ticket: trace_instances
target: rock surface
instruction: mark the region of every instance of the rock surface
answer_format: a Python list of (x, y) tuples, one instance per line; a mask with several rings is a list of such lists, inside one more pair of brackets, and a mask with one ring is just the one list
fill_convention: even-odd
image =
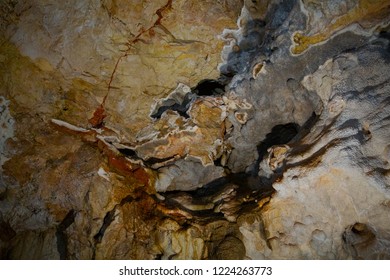
[(390, 259), (390, 85), (390, 1), (336, 0), (200, 1), (169, 0), (151, 1), (105, 0), (71, 1), (7, 0), (0, 3), (0, 203), (0, 258), (5, 259)]

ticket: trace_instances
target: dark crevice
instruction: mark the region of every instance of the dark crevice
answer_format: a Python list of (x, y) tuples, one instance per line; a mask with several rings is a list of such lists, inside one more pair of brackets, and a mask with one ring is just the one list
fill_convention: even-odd
[(3, 190), (5, 191), (0, 192), (0, 201), (2, 201), (6, 200), (8, 191), (8, 189)]
[[(219, 220), (224, 218), (224, 213), (215, 212), (215, 210), (219, 206), (227, 202), (238, 201), (240, 206), (236, 211), (236, 215), (248, 212), (258, 207), (257, 202), (263, 198), (271, 196), (274, 192), (271, 181), (265, 181), (264, 178), (252, 176), (245, 173), (234, 173), (217, 179), (196, 190), (184, 192), (182, 191), (177, 191), (167, 192), (163, 194), (165, 198), (163, 203), (168, 207), (181, 209), (187, 212), (197, 220), (197, 222), (209, 222), (215, 220)], [(175, 200), (177, 197), (190, 197), (191, 205), (207, 205), (214, 204), (213, 209), (197, 210), (190, 210)], [(223, 193), (230, 188), (234, 188), (237, 193), (226, 201), (225, 202)]]
[[(252, 171), (248, 173), (243, 172), (239, 173), (230, 173), (211, 182), (196, 190), (187, 192), (177, 191), (164, 193), (165, 201), (163, 202), (171, 207), (182, 209), (198, 219), (202, 220), (221, 219), (224, 217), (223, 213), (216, 213), (215, 209), (222, 205), (236, 200), (240, 206), (232, 210), (236, 211), (234, 215), (238, 215), (250, 211), (258, 206), (257, 202), (264, 198), (272, 196), (275, 191), (272, 185), (282, 174), (283, 170), (279, 170), (269, 178), (258, 175), (259, 168), (259, 164), (267, 152), (268, 148), (277, 145), (287, 144), (292, 141), (297, 141), (305, 136), (318, 119), (317, 115), (313, 113), (310, 119), (301, 127), (297, 124), (291, 123), (276, 125), (258, 146), (259, 157)], [(187, 202), (191, 207), (194, 205), (208, 205), (202, 209), (194, 211), (187, 208)], [(226, 192), (233, 188), (235, 194), (226, 199)], [(182, 206), (179, 201), (182, 199), (188, 200)], [(219, 159), (216, 159), (215, 165), (219, 165)], [(209, 209), (211, 203), (213, 209)]]
[(231, 184), (236, 185), (240, 187), (240, 194), (245, 196), (253, 191), (256, 191), (262, 188), (267, 189), (267, 186), (263, 185), (263, 183), (260, 177), (251, 175), (243, 172), (238, 173), (232, 173), (225, 176), (217, 179), (205, 185), (201, 188), (193, 192), (193, 197), (196, 199), (200, 199), (205, 196), (214, 196), (218, 194), (218, 192), (222, 191), (226, 185)]
[(130, 203), (134, 200), (132, 196), (128, 196), (124, 198), (123, 198), (120, 203), (116, 205), (113, 209), (106, 213), (106, 214), (103, 220), (103, 223), (99, 231), (94, 237), (94, 239), (96, 243), (100, 243), (103, 237), (105, 232), (114, 220), (115, 218), (115, 213), (118, 207), (118, 206), (122, 206), (126, 204), (126, 203)]
[[(178, 202), (174, 201), (175, 194), (171, 193), (166, 197), (166, 201), (163, 202), (164, 206), (168, 208), (173, 210), (176, 209), (180, 209), (186, 212), (192, 216), (198, 223), (203, 223), (201, 222), (207, 223), (223, 219), (223, 213), (217, 213), (212, 210), (214, 209), (208, 210), (201, 210), (197, 211), (189, 209), (185, 207)], [(186, 221), (188, 221), (192, 218), (186, 218)], [(181, 222), (181, 228), (183, 231), (183, 225)]]
[[(272, 128), (271, 132), (267, 134), (265, 139), (258, 145), (259, 158), (255, 165), (252, 172), (247, 173), (243, 172), (237, 173), (231, 173), (223, 177), (218, 178), (198, 189), (193, 191), (184, 192), (180, 191), (166, 192), (164, 195), (165, 199), (164, 203), (170, 207), (182, 209), (198, 219), (202, 220), (221, 219), (224, 217), (223, 213), (216, 213), (215, 209), (224, 204), (232, 202), (233, 200), (239, 202), (239, 208), (235, 210), (237, 215), (250, 211), (258, 206), (257, 202), (264, 198), (271, 196), (275, 191), (272, 185), (282, 174), (282, 170), (269, 177), (258, 176), (259, 163), (267, 152), (267, 149), (275, 145), (287, 144), (291, 141), (306, 135), (312, 126), (317, 121), (317, 117), (313, 112), (313, 116), (301, 127), (294, 123), (290, 123), (278, 125)], [(214, 205), (212, 210), (207, 207), (203, 210), (194, 211), (187, 208), (186, 203), (190, 205)], [(225, 192), (234, 187), (235, 195), (226, 199)], [(182, 205), (178, 201), (185, 197), (190, 200)], [(215, 164), (218, 165), (220, 159), (216, 159)]]
[(7, 243), (16, 236), (16, 233), (8, 222), (5, 222), (0, 216), (0, 240), (6, 243)]
[(138, 157), (135, 151), (131, 149), (127, 148), (121, 148), (123, 149), (118, 149), (119, 152), (123, 155), (127, 157), (134, 158), (138, 158)]
[(128, 203), (130, 203), (136, 200), (131, 196), (129, 195), (122, 199), (119, 205), (122, 206)]
[(226, 167), (222, 165), (222, 154), (220, 157), (215, 159), (214, 161), (214, 165), (216, 166), (223, 167), (225, 168)]
[(170, 157), (161, 159), (152, 157), (147, 160), (143, 160), (143, 161), (147, 166), (151, 166), (155, 164), (162, 163), (163, 163), (167, 161), (171, 160), (175, 158), (175, 156)]
[[(319, 162), (324, 154), (332, 148), (339, 146), (341, 142), (352, 140), (358, 140), (361, 138), (358, 133), (353, 135), (345, 137), (332, 139), (327, 144), (320, 148), (310, 156), (301, 161), (286, 165), (285, 170), (299, 166), (309, 166), (307, 167), (313, 166)], [(299, 151), (307, 151), (307, 149), (312, 145), (305, 145), (300, 148)], [(294, 150), (293, 150), (291, 155), (294, 156), (298, 156), (299, 154), (298, 150), (296, 149)]]
[(189, 118), (189, 114), (188, 116), (187, 111), (189, 108), (189, 103), (185, 103), (183, 102), (182, 104), (178, 104), (176, 103), (172, 105), (168, 106), (163, 106), (158, 108), (157, 112), (156, 112), (149, 116), (152, 118), (157, 119), (161, 118), (162, 114), (168, 110), (175, 111), (181, 116), (185, 118)]
[(386, 48), (387, 54), (382, 54), (384, 58), (385, 58), (387, 62), (388, 61), (390, 60), (389, 53), (390, 55), (390, 32), (386, 31), (381, 31), (379, 34), (379, 38), (382, 39), (386, 40), (387, 42), (387, 50)]
[[(310, 144), (304, 144), (300, 143), (299, 145), (295, 145), (295, 143), (305, 137), (307, 133), (309, 133), (310, 129), (315, 123), (318, 119), (318, 116), (313, 117), (313, 115), (306, 123), (302, 128), (295, 138), (293, 143), (289, 144), (293, 148), (290, 153), (290, 157), (293, 157), (306, 152), (308, 151), (316, 145), (322, 138), (323, 140), (323, 136), (329, 133), (330, 129), (334, 124), (336, 122), (336, 118), (335, 118), (328, 124), (327, 124)], [(311, 126), (307, 125), (309, 122)]]
[(106, 213), (106, 214), (103, 220), (103, 223), (99, 231), (94, 237), (95, 243), (99, 243), (101, 242), (103, 237), (106, 230), (111, 224), (114, 220), (115, 218), (115, 214), (117, 207), (114, 207), (114, 209)]
[(184, 95), (184, 97), (176, 98), (173, 96), (164, 100), (159, 106), (155, 108), (150, 117), (154, 119), (160, 119), (164, 113), (168, 111), (172, 111), (176, 112), (181, 116), (185, 118), (189, 118), (188, 111), (191, 105), (199, 96), (203, 96), (222, 95), (225, 93), (225, 87), (227, 83), (218, 80), (208, 79), (204, 79), (199, 82), (195, 87), (191, 88), (191, 91)]
[(130, 158), (134, 160), (141, 160), (145, 165), (146, 166), (153, 169), (153, 165), (166, 162), (171, 160), (175, 158), (175, 156), (170, 157), (166, 158), (156, 158), (152, 157), (148, 159), (143, 159), (138, 156), (135, 150), (128, 148), (117, 149), (123, 156)]
[(154, 119), (160, 119), (163, 114), (164, 113), (168, 111), (175, 111), (181, 116), (185, 118), (189, 118), (189, 115), (187, 113), (188, 110), (193, 101), (196, 99), (196, 95), (192, 92), (187, 92), (184, 96), (180, 96), (180, 94), (177, 96), (172, 96), (163, 100), (161, 104), (155, 108), (153, 112), (151, 113), (150, 117)]
[[(325, 145), (312, 153), (309, 157), (301, 161), (294, 163), (286, 165), (284, 169), (292, 168), (301, 165), (311, 166), (318, 163), (323, 155), (330, 149), (337, 146), (342, 142), (352, 140), (358, 140), (362, 145), (367, 139), (363, 130), (358, 130), (355, 134), (340, 138), (335, 138), (331, 140)], [(323, 137), (327, 133), (329, 133), (331, 127), (334, 123), (336, 119), (334, 119), (331, 123), (326, 126), (317, 137), (311, 144), (302, 144), (298, 146), (293, 147), (290, 153), (290, 157), (296, 157), (311, 150)], [(361, 123), (356, 119), (352, 119), (346, 121), (340, 125), (340, 130), (343, 130), (351, 128), (359, 128)], [(314, 124), (317, 119), (313, 119), (310, 123)], [(302, 138), (299, 136), (298, 140)]]
[(96, 249), (96, 245), (100, 243), (101, 243), (102, 240), (106, 231), (115, 219), (115, 216), (117, 208), (126, 204), (134, 201), (134, 198), (131, 196), (126, 196), (126, 197), (122, 199), (120, 203), (116, 205), (113, 209), (107, 212), (103, 220), (103, 223), (97, 234), (94, 235), (95, 246), (92, 259), (95, 259)]
[(366, 173), (367, 175), (378, 174), (382, 176), (389, 176), (390, 174), (390, 169), (386, 169), (381, 167), (377, 167), (375, 168), (370, 171)]
[(68, 237), (66, 233), (65, 232), (68, 227), (72, 224), (74, 223), (76, 213), (73, 209), (68, 212), (68, 213), (60, 224), (58, 225), (56, 233), (57, 243), (57, 249), (60, 256), (60, 259), (63, 260), (68, 259)]
[(252, 175), (256, 175), (259, 170), (259, 166), (264, 157), (267, 153), (267, 150), (271, 147), (275, 145), (280, 145), (289, 143), (298, 133), (300, 129), (299, 125), (294, 123), (285, 124), (277, 125), (272, 128), (271, 132), (267, 134), (264, 140), (257, 146), (258, 158), (252, 170)]
[(314, 112), (313, 112), (309, 119), (301, 126), (296, 136), (290, 141), (295, 142), (296, 142), (300, 140), (310, 133), (310, 131), (314, 126), (318, 120), (319, 119), (319, 115), (318, 115)]
[(225, 93), (225, 88), (226, 84), (220, 81), (211, 79), (205, 79), (200, 81), (197, 85), (191, 89), (193, 93), (199, 96), (206, 96), (221, 95)]

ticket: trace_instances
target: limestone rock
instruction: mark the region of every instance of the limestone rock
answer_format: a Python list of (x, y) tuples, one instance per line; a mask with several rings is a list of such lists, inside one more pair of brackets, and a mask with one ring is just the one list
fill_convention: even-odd
[(389, 110), (390, 72), (389, 1), (347, 0), (194, 1), (188, 0), (129, 1), (125, 0), (43, 1), (5, 0), (0, 3), (0, 258), (5, 259), (390, 259), (390, 149)]
[[(280, 182), (274, 185), (277, 192), (263, 213), (263, 220), (268, 230), (268, 239), (272, 248), (282, 248), (273, 251), (274, 257), (283, 258), (282, 243), (296, 246), (297, 258), (343, 258), (348, 257), (378, 259), (390, 257), (387, 242), (390, 230), (385, 221), (390, 218), (390, 213), (383, 203), (388, 200), (388, 188), (389, 184), (387, 142), (389, 131), (383, 128), (388, 124), (388, 113), (382, 110), (388, 106), (387, 90), (389, 86), (390, 76), (379, 70), (388, 67), (387, 60), (383, 58), (382, 47), (373, 46), (359, 49), (358, 51), (346, 53), (331, 60), (306, 80), (322, 79), (322, 83), (317, 83), (316, 92), (327, 90), (324, 110), (312, 131), (298, 144), (289, 151), (285, 160), (283, 177)], [(324, 69), (330, 65), (328, 75), (324, 75)], [(300, 150), (305, 144), (308, 149)], [(333, 219), (337, 215), (337, 224)], [(360, 235), (362, 240), (356, 240)], [(369, 99), (362, 98), (369, 95)]]

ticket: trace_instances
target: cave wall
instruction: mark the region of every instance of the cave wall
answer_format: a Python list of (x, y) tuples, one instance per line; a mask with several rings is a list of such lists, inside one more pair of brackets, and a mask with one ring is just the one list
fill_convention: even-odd
[(332, 0), (204, 1), (165, 0), (159, 1), (97, 0), (75, 1), (7, 0), (0, 3), (0, 253), (1, 259), (390, 259), (390, 253), (390, 144), (390, 88), (389, 1), (350, 0), (341, 2)]

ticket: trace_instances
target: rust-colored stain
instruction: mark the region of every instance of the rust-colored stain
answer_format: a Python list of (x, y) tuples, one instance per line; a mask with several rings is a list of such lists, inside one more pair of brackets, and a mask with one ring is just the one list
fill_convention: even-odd
[(131, 40), (127, 43), (127, 48), (124, 52), (124, 54), (119, 57), (115, 65), (109, 80), (108, 89), (107, 95), (105, 97), (103, 102), (103, 104), (106, 99), (109, 92), (112, 87), (112, 83), (116, 72), (118, 67), (121, 60), (126, 57), (134, 44), (140, 41), (142, 41), (141, 38), (144, 34), (148, 34), (152, 36), (156, 35), (155, 34), (154, 28), (155, 28), (162, 25), (163, 13), (171, 9), (172, 7), (172, 1), (174, 0), (168, 0), (168, 2), (162, 7), (158, 9), (155, 13), (158, 17), (156, 21), (154, 22), (152, 26), (147, 29), (141, 29), (139, 33)]
[(132, 185), (137, 185), (142, 188), (142, 191), (150, 194), (154, 194), (155, 190), (152, 184), (153, 177), (151, 173), (147, 171), (144, 167), (130, 162), (123, 156), (119, 154), (116, 154), (110, 150), (104, 150), (108, 158), (108, 165), (111, 170), (116, 173), (124, 177), (129, 180)]
[[(86, 142), (97, 146), (97, 147), (107, 158), (108, 163), (108, 167), (114, 172), (126, 178), (129, 183), (144, 187), (143, 188), (145, 192), (151, 194), (155, 193), (153, 186), (151, 184), (153, 178), (152, 173), (148, 172), (146, 169), (139, 165), (131, 162), (124, 156), (118, 152), (115, 151), (111, 148), (103, 141), (98, 138), (98, 133), (94, 130), (77, 131), (72, 129), (65, 126), (59, 125), (55, 123), (51, 123), (58, 131), (73, 135), (79, 136), (82, 140)], [(105, 132), (109, 133), (111, 129), (108, 129), (102, 125), (101, 129)]]
[(118, 155), (114, 155), (116, 154), (112, 153), (108, 155), (108, 166), (115, 172), (125, 177), (129, 177), (135, 179), (143, 185), (143, 186), (148, 187), (149, 185), (149, 175), (146, 171), (145, 169), (138, 165), (134, 164), (133, 164), (127, 160), (124, 156)]
[(172, 4), (173, 0), (168, 0), (166, 4), (157, 10), (155, 13), (157, 17), (156, 21), (152, 25), (152, 26), (146, 29), (142, 28), (138, 34), (126, 44), (127, 48), (124, 50), (122, 55), (120, 55), (115, 64), (112, 72), (109, 79), (107, 88), (107, 92), (103, 99), (102, 103), (100, 105), (95, 111), (93, 117), (88, 121), (96, 128), (100, 128), (103, 124), (104, 120), (106, 116), (104, 108), (106, 100), (107, 99), (111, 89), (115, 87), (112, 84), (120, 63), (123, 59), (129, 55), (133, 45), (139, 42), (145, 42), (141, 37), (146, 34), (147, 34), (151, 37), (155, 36), (155, 32), (154, 29), (159, 26), (165, 29), (162, 25), (163, 13), (170, 10), (172, 8)]
[(105, 117), (108, 116), (105, 114), (105, 110), (102, 103), (95, 111), (92, 118), (90, 120), (89, 118), (89, 123), (95, 128), (100, 128), (103, 126)]
[(328, 26), (319, 33), (310, 36), (306, 35), (302, 32), (297, 32), (294, 34), (292, 39), (294, 44), (291, 49), (291, 53), (295, 55), (303, 54), (307, 49), (311, 46), (324, 42), (329, 39), (337, 32), (347, 27), (354, 23), (359, 23), (363, 21), (367, 21), (389, 15), (390, 9), (390, 1), (386, 0), (385, 1), (375, 0), (360, 0), (356, 6), (348, 12), (332, 21)]
[(145, 187), (149, 187), (150, 176), (149, 175), (144, 168), (139, 168), (135, 170), (133, 174), (137, 181), (141, 182)]
[(108, 163), (109, 167), (118, 172), (122, 175), (131, 174), (133, 173), (135, 168), (139, 168), (131, 165), (125, 158), (121, 156), (109, 155), (108, 158)]

